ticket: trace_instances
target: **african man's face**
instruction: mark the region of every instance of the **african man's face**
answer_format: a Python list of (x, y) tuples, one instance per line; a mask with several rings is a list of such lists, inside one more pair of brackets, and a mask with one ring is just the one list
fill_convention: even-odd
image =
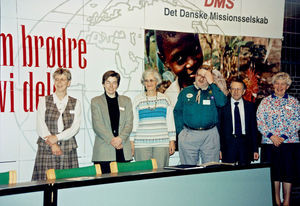
[(198, 36), (197, 34), (187, 33), (178, 33), (172, 37), (168, 37), (168, 39), (164, 39), (163, 48), (163, 54), (164, 64), (174, 72), (178, 76), (179, 82), (184, 86), (191, 85), (194, 81), (194, 76), (197, 70), (202, 64), (203, 60), (203, 56)]

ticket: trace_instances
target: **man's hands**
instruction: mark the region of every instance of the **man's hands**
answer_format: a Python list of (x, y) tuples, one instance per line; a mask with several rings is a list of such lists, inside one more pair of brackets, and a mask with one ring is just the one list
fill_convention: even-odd
[(207, 84), (212, 84), (214, 80), (213, 77), (212, 73), (210, 72), (212, 71), (206, 70), (204, 74), (204, 78), (205, 77), (207, 82), (209, 83)]

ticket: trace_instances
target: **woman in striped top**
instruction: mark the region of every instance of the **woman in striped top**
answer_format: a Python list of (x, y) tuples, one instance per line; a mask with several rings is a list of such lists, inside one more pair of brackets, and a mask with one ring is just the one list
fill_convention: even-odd
[(133, 104), (134, 118), (133, 129), (130, 138), (132, 146), (132, 151), (136, 161), (147, 160), (153, 158), (157, 159), (158, 168), (162, 168), (169, 165), (169, 156), (175, 153), (175, 144), (174, 142), (176, 138), (173, 114), (173, 109), (167, 97), (163, 94), (157, 91), (157, 87), (162, 81), (158, 72), (153, 69), (147, 69), (142, 76), (142, 83), (145, 87), (145, 91), (135, 97)]

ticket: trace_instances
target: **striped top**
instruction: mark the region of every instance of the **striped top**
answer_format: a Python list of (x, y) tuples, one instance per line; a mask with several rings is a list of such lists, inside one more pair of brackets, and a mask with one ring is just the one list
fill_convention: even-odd
[(164, 94), (157, 92), (157, 96), (151, 97), (146, 97), (146, 93), (142, 93), (135, 97), (133, 104), (134, 116), (133, 128), (132, 132), (130, 136), (130, 140), (135, 142), (135, 148), (156, 147), (169, 147), (169, 141), (176, 140), (175, 129), (173, 114), (173, 108), (170, 103), (168, 99)]
[(257, 121), (258, 129), (262, 134), (263, 136), (261, 144), (270, 144), (274, 143), (270, 139), (271, 136), (276, 135), (281, 137), (285, 139), (284, 143), (299, 143), (298, 131), (300, 127), (299, 104), (298, 100), (295, 98), (286, 94), (283, 98), (279, 98), (273, 94), (262, 100), (258, 108), (257, 113)]

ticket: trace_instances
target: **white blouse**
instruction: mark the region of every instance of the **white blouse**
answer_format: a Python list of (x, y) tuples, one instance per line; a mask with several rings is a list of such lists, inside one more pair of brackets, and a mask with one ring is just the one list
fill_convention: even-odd
[[(54, 103), (57, 107), (60, 114), (57, 124), (58, 132), (57, 136), (56, 134), (58, 141), (64, 141), (69, 139), (74, 136), (78, 133), (80, 127), (81, 113), (81, 104), (79, 100), (77, 99), (74, 111), (74, 119), (72, 124), (71, 127), (63, 131), (64, 127), (63, 122), (62, 115), (65, 110), (66, 106), (68, 102), (68, 95), (67, 95), (61, 100), (59, 99), (55, 93), (54, 92), (53, 97)], [(37, 124), (36, 126), (38, 135), (44, 139), (51, 134), (46, 124), (45, 119), (46, 104), (45, 97), (41, 97), (39, 101), (37, 113)]]

